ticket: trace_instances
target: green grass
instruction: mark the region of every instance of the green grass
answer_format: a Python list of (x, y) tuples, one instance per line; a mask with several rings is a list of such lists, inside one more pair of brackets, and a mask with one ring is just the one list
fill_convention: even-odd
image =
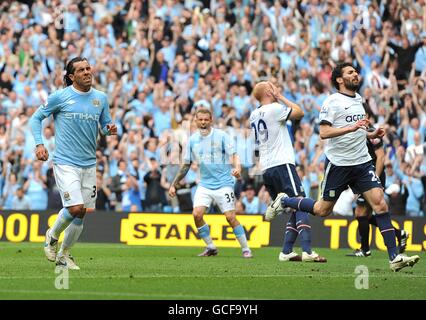
[[(251, 259), (242, 259), (239, 249), (221, 248), (217, 257), (200, 258), (196, 256), (203, 248), (165, 247), (138, 247), (116, 244), (77, 244), (73, 251), (81, 270), (77, 271), (69, 271), (69, 290), (56, 290), (55, 285), (55, 265), (45, 259), (41, 244), (22, 243), (18, 244), (0, 242), (0, 299), (153, 299), (157, 300), (200, 299), (217, 300), (222, 299), (426, 299), (426, 254), (422, 251), (420, 262), (413, 268), (406, 268), (396, 274), (389, 270), (386, 253), (374, 251), (371, 258), (356, 258), (344, 257), (349, 250), (337, 250), (317, 249), (321, 254), (327, 257), (329, 262), (324, 264), (279, 262), (277, 258), (280, 248), (263, 248), (254, 250), (255, 257)], [(367, 265), (369, 272), (369, 290), (359, 290), (355, 288), (355, 269), (357, 265)]]

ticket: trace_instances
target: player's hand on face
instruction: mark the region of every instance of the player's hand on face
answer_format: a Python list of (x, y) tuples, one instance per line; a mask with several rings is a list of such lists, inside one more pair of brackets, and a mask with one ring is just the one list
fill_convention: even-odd
[(241, 178), (241, 170), (239, 169), (234, 168), (232, 171), (231, 175), (232, 173), (232, 177), (233, 176), (238, 179)]
[(49, 156), (49, 154), (47, 150), (44, 145), (41, 144), (36, 147), (36, 155), (37, 159), (41, 161), (45, 161), (48, 160)]
[(110, 135), (117, 135), (117, 128), (115, 124), (107, 124), (107, 126), (106, 126), (108, 131)]
[(172, 185), (169, 189), (169, 196), (171, 197), (175, 197), (176, 195), (176, 190), (175, 186)]
[(272, 82), (268, 81), (269, 88), (268, 89), (269, 94), (276, 99), (277, 99), (279, 94), (278, 89)]

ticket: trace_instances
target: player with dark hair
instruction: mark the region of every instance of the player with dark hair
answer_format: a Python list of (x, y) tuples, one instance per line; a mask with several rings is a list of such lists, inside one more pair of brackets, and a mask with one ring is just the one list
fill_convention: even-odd
[[(55, 179), (61, 196), (63, 205), (53, 226), (47, 230), (44, 250), (48, 261), (56, 261), (57, 265), (72, 269), (78, 270), (79, 268), (70, 254), (70, 249), (78, 239), (83, 229), (83, 219), (87, 210), (94, 210), (97, 192), (96, 185), (96, 150), (99, 127), (104, 135), (117, 135), (117, 128), (112, 122), (110, 114), (107, 95), (102, 92), (92, 88), (92, 70), (86, 58), (77, 57), (68, 62), (64, 79), (64, 88), (56, 91), (49, 96), (46, 104), (40, 106), (31, 118), (30, 123), (36, 146), (36, 156), (38, 160), (46, 161), (49, 155), (42, 138), (42, 121), (52, 115), (54, 120), (56, 135), (56, 148), (53, 157)], [(60, 234), (65, 230), (64, 240), (58, 253), (58, 241)]]
[(247, 242), (245, 231), (243, 227), (236, 218), (235, 208), (234, 182), (233, 177), (240, 178), (241, 167), (240, 160), (236, 152), (234, 144), (229, 135), (223, 131), (212, 127), (213, 120), (211, 110), (200, 106), (195, 113), (195, 121), (199, 130), (191, 136), (187, 145), (184, 161), (174, 179), (169, 189), (169, 195), (172, 197), (176, 196), (176, 191), (179, 187), (179, 183), (185, 176), (189, 170), (192, 162), (195, 161), (199, 163), (201, 179), (194, 196), (193, 211), (194, 221), (200, 237), (206, 243), (207, 247), (199, 256), (214, 256), (219, 253), (210, 235), (210, 229), (203, 217), (206, 210), (215, 202), (233, 229), (236, 238), (240, 244), (244, 258), (251, 258), (252, 254)]
[[(360, 238), (361, 248), (355, 250), (353, 253), (347, 254), (347, 256), (358, 257), (367, 257), (371, 255), (369, 241), (370, 225), (377, 226), (376, 216), (372, 214), (372, 207), (367, 203), (362, 194), (356, 200), (355, 216), (358, 222), (358, 231)], [(384, 169), (385, 159), (385, 151), (383, 147), (383, 141), (380, 137), (375, 139), (367, 139), (367, 147), (373, 163), (376, 169), (376, 174), (380, 179), (383, 188), (385, 188), (386, 182), (386, 174)], [(395, 228), (395, 234), (399, 244), (399, 252), (402, 253), (405, 251), (407, 240), (409, 236), (408, 232)], [(366, 114), (368, 119), (371, 119), (371, 114), (367, 107), (366, 109)], [(374, 127), (370, 127), (368, 131), (374, 131)]]
[(378, 128), (371, 132), (366, 132), (369, 125), (362, 102), (362, 98), (357, 92), (360, 85), (360, 78), (356, 69), (349, 62), (337, 66), (332, 73), (332, 82), (338, 92), (331, 95), (324, 101), (320, 113), (320, 138), (326, 140), (325, 149), (326, 160), (324, 178), (322, 184), (322, 198), (318, 201), (307, 198), (289, 197), (285, 194), (281, 195), (281, 209), (288, 207), (309, 212), (314, 215), (327, 216), (332, 213), (333, 208), (341, 193), (349, 186), (355, 194), (362, 194), (371, 207), (376, 213), (376, 220), (388, 251), (390, 267), (391, 271), (398, 271), (407, 266), (413, 266), (421, 258), (417, 255), (410, 257), (400, 254), (395, 239), (395, 230), (392, 225), (388, 207), (384, 198), (384, 192), (367, 147), (366, 140), (384, 137), (385, 132), (383, 128)]

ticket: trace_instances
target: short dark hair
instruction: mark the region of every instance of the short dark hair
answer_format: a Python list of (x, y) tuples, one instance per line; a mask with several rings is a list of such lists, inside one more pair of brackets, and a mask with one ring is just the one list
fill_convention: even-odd
[(66, 73), (63, 79), (64, 85), (64, 87), (68, 87), (68, 86), (72, 85), (73, 81), (71, 80), (69, 76), (70, 74), (74, 74), (75, 70), (74, 63), (84, 61), (89, 61), (85, 58), (81, 57), (76, 57), (72, 59), (71, 59), (66, 66), (65, 70), (66, 72)]
[(348, 66), (354, 67), (351, 63), (347, 62), (344, 63), (340, 64), (339, 64), (333, 69), (331, 78), (333, 86), (338, 90), (339, 90), (339, 85), (337, 81), (337, 78), (342, 77), (343, 73), (343, 69), (346, 67), (350, 67)]

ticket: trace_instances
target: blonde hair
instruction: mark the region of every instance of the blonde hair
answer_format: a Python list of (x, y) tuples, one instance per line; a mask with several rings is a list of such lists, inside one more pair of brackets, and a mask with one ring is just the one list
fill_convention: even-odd
[(195, 112), (195, 116), (197, 117), (198, 113), (209, 114), (211, 119), (212, 118), (213, 118), (211, 110), (207, 108), (203, 107), (198, 107), (200, 108), (197, 108)]
[(265, 91), (265, 87), (267, 84), (267, 82), (265, 81), (263, 81), (256, 84), (253, 90), (253, 95), (256, 99), (256, 100), (260, 101), (261, 100), (263, 96)]

